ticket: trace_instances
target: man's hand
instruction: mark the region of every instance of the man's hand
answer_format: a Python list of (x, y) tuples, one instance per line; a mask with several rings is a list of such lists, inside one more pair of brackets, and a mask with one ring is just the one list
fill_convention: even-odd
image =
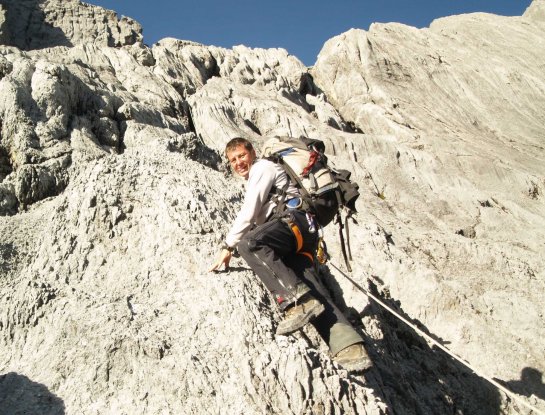
[(225, 269), (228, 269), (230, 260), (231, 260), (232, 254), (229, 250), (225, 249), (221, 249), (219, 257), (218, 259), (209, 270), (209, 272), (214, 271), (218, 271), (223, 264), (225, 264)]

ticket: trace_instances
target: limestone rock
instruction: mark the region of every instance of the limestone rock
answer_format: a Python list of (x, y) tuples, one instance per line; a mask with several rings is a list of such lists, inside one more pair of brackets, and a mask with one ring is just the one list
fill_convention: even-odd
[(221, 156), (225, 142), (236, 135), (248, 136), (258, 146), (268, 135), (303, 135), (324, 139), (331, 162), (352, 172), (361, 189), (356, 223), (350, 225), (354, 280), (486, 374), (498, 378), (529, 403), (543, 410), (543, 337), (545, 182), (543, 51), (544, 0), (535, 0), (522, 17), (475, 14), (438, 19), (426, 30), (397, 24), (373, 25), (368, 32), (354, 29), (327, 42), (311, 70), (282, 49), (221, 48), (167, 38), (150, 48), (142, 44), (140, 25), (108, 11), (76, 1), (3, 1), (0, 11), (0, 406), (11, 413), (249, 414), (516, 413), (516, 406), (484, 380), (422, 339), (416, 332), (393, 317), (345, 279), (335, 226), (327, 227), (326, 236), (333, 260), (319, 269), (335, 299), (365, 337), (375, 367), (365, 375), (349, 375), (331, 360), (326, 346), (312, 326), (289, 337), (273, 335), (280, 316), (270, 295), (241, 260), (235, 260), (231, 271), (212, 275), (207, 270), (243, 198), (241, 183), (228, 173)]
[(533, 0), (528, 8), (523, 15), (526, 18), (530, 19), (532, 22), (532, 24), (541, 25), (545, 23), (545, 2), (542, 0)]
[(75, 0), (2, 0), (0, 7), (0, 40), (2, 44), (14, 46), (23, 50), (40, 49), (57, 46), (73, 46), (79, 44), (92, 43), (102, 46), (117, 47), (134, 44), (142, 41), (142, 27), (135, 21), (126, 17), (119, 18), (115, 12)]
[(545, 100), (543, 70), (543, 27), (540, 17), (545, 3), (536, 0), (522, 17), (505, 17), (480, 13), (444, 18), (434, 21), (429, 29), (417, 29), (399, 24), (373, 24), (369, 31), (353, 30), (327, 41), (311, 71), (316, 83), (345, 120), (366, 134), (358, 141), (354, 140), (354, 155), (367, 172), (377, 199), (364, 208), (392, 237), (383, 247), (384, 256), (378, 258), (368, 235), (356, 249), (369, 275), (376, 275), (409, 314), (421, 321), (435, 334), (452, 341), (451, 348), (469, 362), (477, 362), (483, 371), (503, 379), (516, 379), (526, 367), (544, 373), (543, 348), (535, 338), (545, 334), (545, 326), (539, 301), (543, 288), (543, 226), (545, 211), (541, 196), (545, 179), (543, 133)]

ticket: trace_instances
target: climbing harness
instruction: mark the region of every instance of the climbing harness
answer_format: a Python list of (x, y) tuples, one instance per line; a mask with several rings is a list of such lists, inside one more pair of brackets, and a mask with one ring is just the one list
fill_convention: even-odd
[(545, 415), (545, 413), (526, 402), (520, 397), (505, 387), (495, 380), (483, 374), (466, 361), (459, 357), (447, 348), (417, 327), (390, 307), (380, 299), (359, 284), (330, 261), (329, 263), (358, 289), (381, 306), (395, 317), (403, 322), (428, 341), (436, 346), (463, 365), (469, 369), (475, 374), (488, 382), (506, 394), (506, 395), (533, 412), (539, 415)]
[(303, 256), (307, 257), (312, 263), (314, 258), (312, 254), (308, 252), (302, 251), (303, 245), (304, 243), (303, 236), (299, 227), (295, 222), (288, 218), (285, 218), (284, 221), (290, 228), (295, 238), (296, 242), (296, 253), (300, 255), (305, 255)]

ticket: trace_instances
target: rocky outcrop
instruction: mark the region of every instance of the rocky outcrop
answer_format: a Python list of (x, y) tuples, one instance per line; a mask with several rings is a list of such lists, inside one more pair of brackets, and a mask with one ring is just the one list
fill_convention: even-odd
[(333, 262), (320, 270), (338, 303), (364, 335), (375, 366), (365, 375), (350, 375), (331, 360), (326, 346), (312, 326), (290, 337), (273, 336), (279, 315), (270, 296), (243, 262), (237, 259), (229, 272), (213, 274), (206, 272), (241, 202), (241, 183), (229, 174), (220, 158), (225, 142), (235, 135), (246, 135), (258, 144), (271, 134), (324, 138), (332, 162), (350, 170), (362, 188), (356, 224), (351, 225), (354, 279), (487, 375), (497, 377), (531, 404), (543, 409), (543, 310), (544, 149), (542, 144), (544, 95), (542, 53), (544, 1), (534, 1), (522, 17), (473, 14), (440, 19), (421, 30), (398, 24), (373, 25), (369, 31), (352, 30), (327, 42), (311, 70), (282, 49), (221, 48), (167, 38), (150, 48), (142, 44), (139, 25), (93, 5), (52, 1), (2, 1), (0, 64), (0, 407), (12, 413), (38, 410), (42, 413), (224, 413), (243, 414), (515, 413), (517, 407), (483, 379), (428, 343), (373, 302), (343, 277), (335, 227), (326, 229)]
[(2, 44), (16, 47), (22, 50), (29, 50), (60, 46), (74, 46), (80, 44), (93, 44), (104, 46), (118, 47), (137, 43), (142, 41), (142, 27), (135, 21), (126, 17), (119, 18), (115, 12), (75, 0), (1, 0), (0, 5), (0, 40)]

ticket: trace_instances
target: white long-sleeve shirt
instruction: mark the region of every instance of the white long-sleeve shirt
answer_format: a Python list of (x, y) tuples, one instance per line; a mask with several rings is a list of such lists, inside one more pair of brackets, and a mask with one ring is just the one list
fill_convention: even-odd
[[(274, 209), (275, 204), (270, 197), (270, 192), (273, 186), (277, 189), (283, 189), (288, 179), (286, 174), (281, 166), (268, 160), (263, 159), (259, 159), (251, 166), (246, 186), (246, 190), (243, 205), (231, 227), (226, 237), (226, 244), (233, 248), (251, 228), (254, 223), (258, 225), (264, 223)], [(291, 194), (298, 194), (297, 190), (291, 183), (287, 191)]]

